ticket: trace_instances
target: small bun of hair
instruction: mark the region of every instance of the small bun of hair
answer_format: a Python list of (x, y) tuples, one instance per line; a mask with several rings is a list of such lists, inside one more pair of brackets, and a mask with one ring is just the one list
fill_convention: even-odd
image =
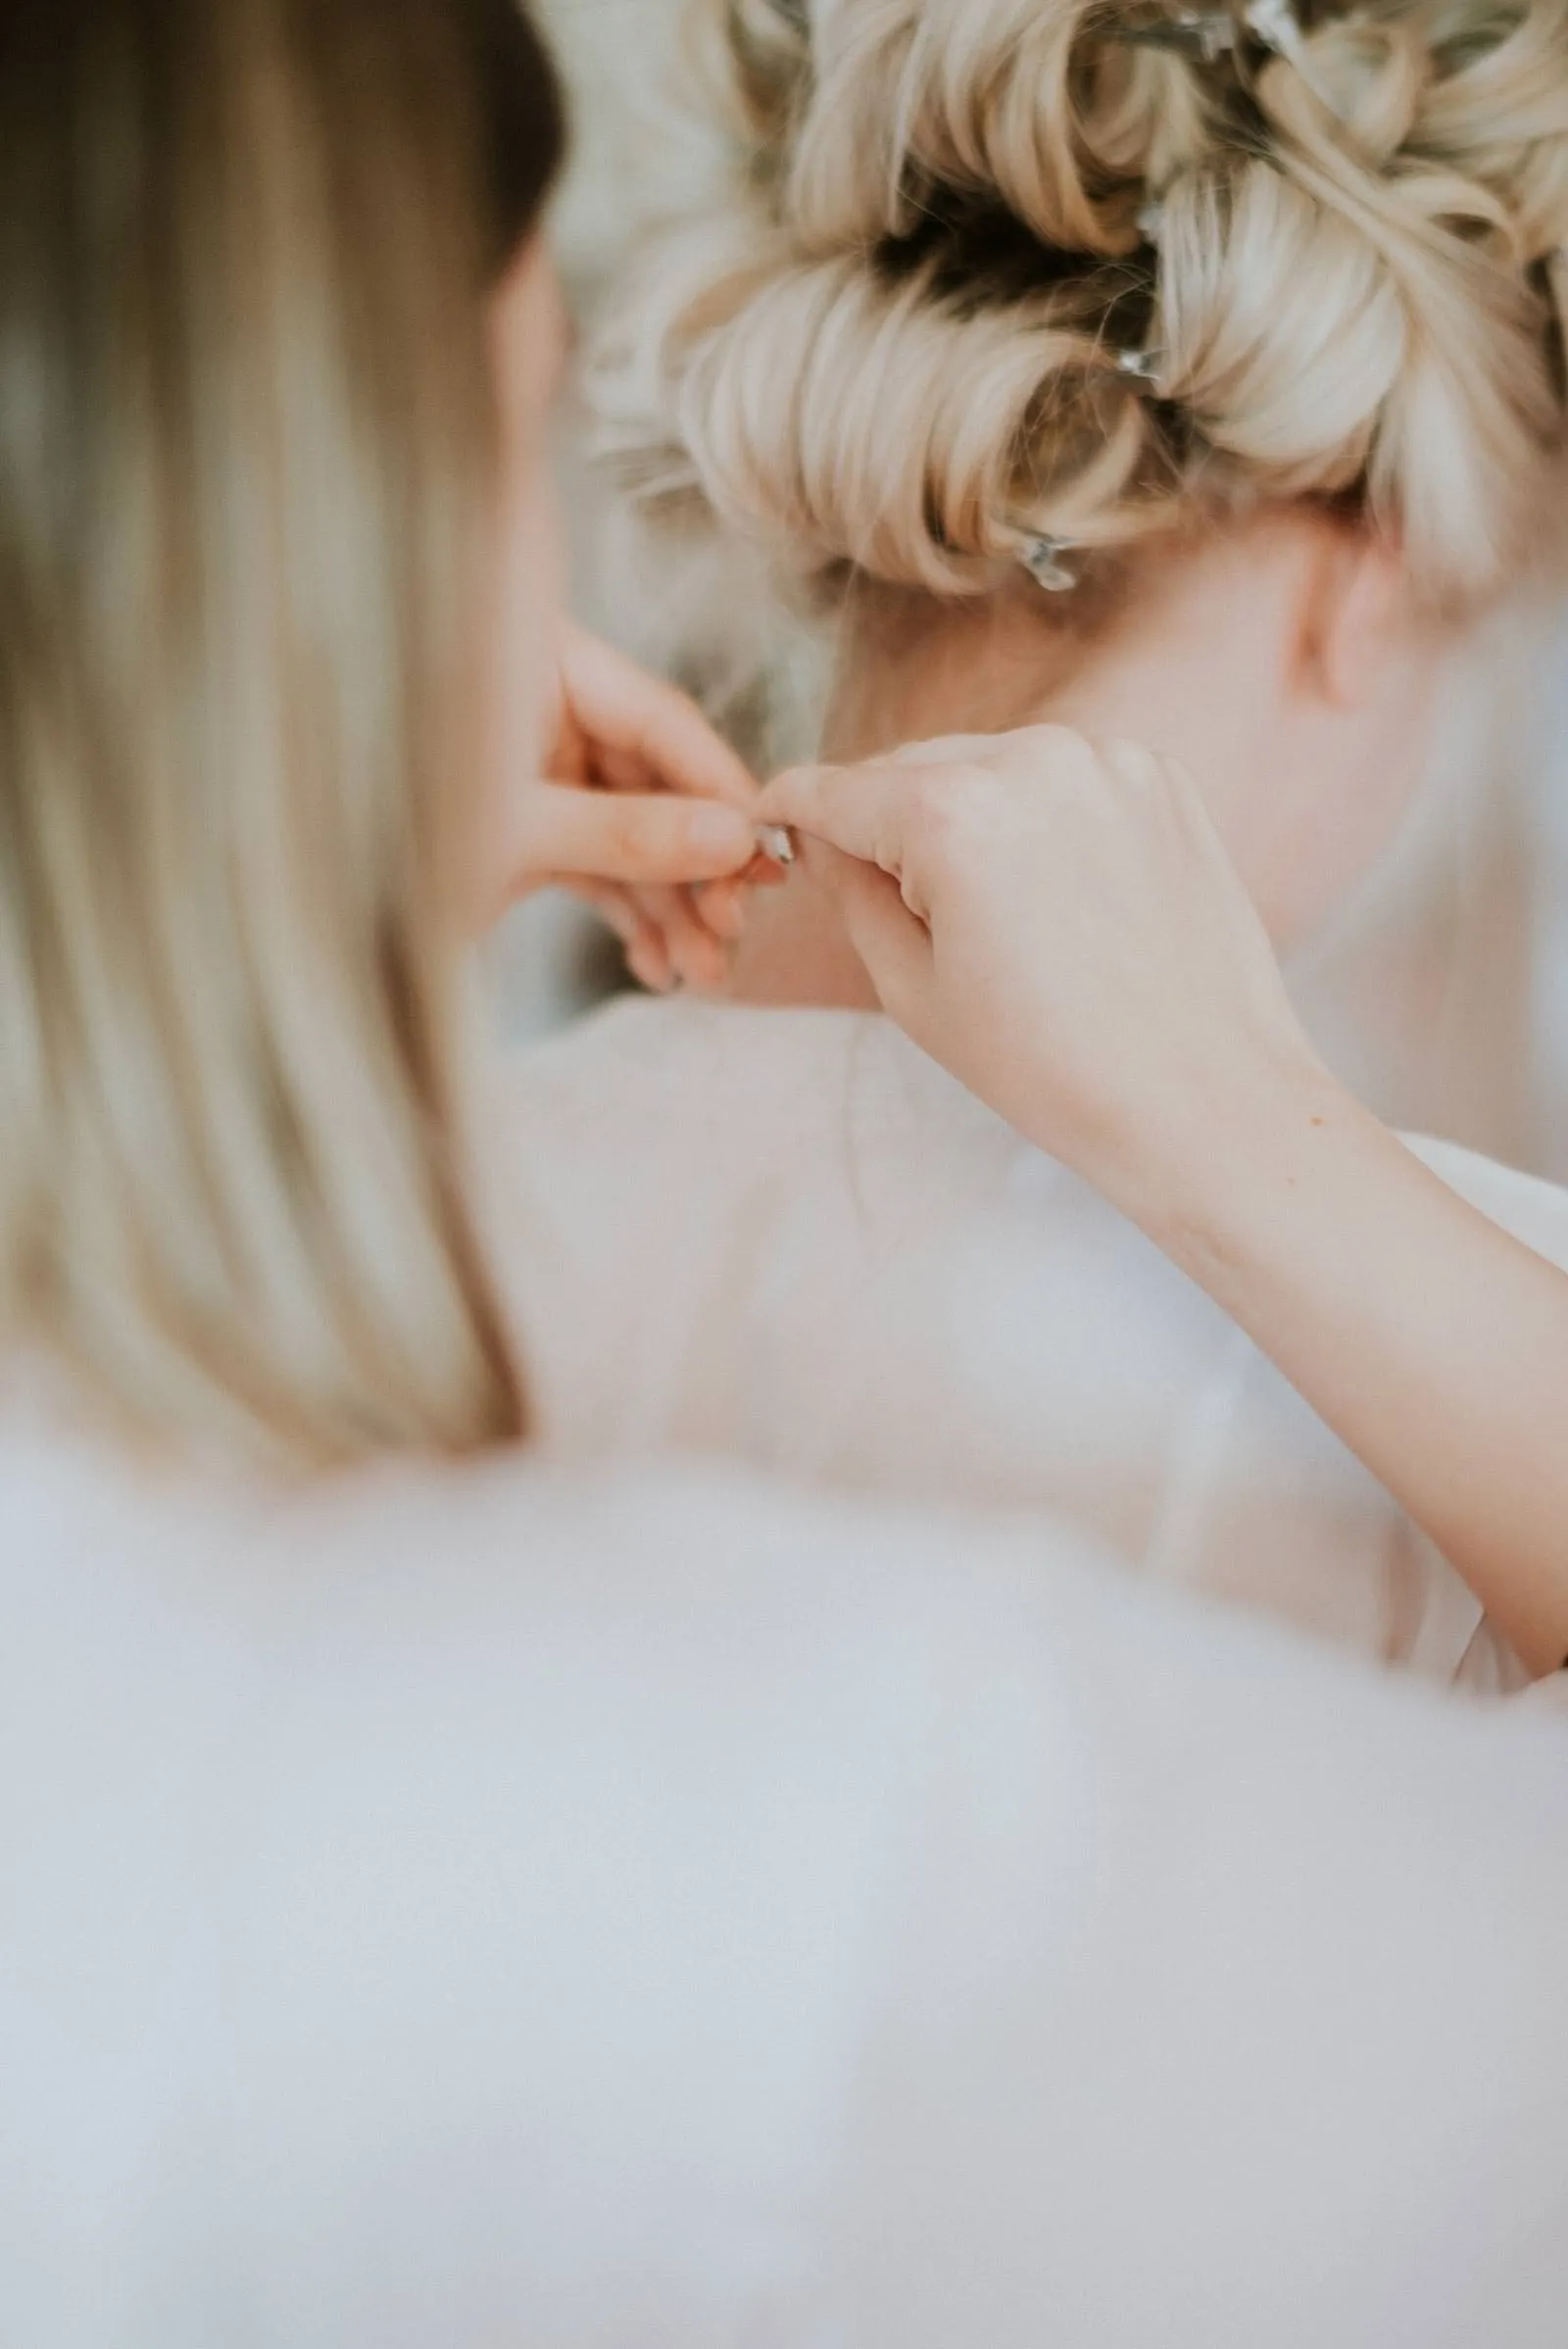
[(1561, 250), (1568, 241), (1568, 0), (1374, 0), (1352, 14), (1260, 0), (1246, 14), (1167, 0), (703, 0), (727, 71), (741, 167), (722, 218), (689, 223), (646, 261), (596, 369), (606, 444), (633, 488), (654, 502), (703, 508), (807, 581), (853, 572), (944, 597), (981, 594), (1039, 538), (1109, 550), (1274, 500), (1330, 500), (1398, 539), (1416, 581), (1442, 607), (1470, 607), (1509, 582), (1552, 517), (1564, 422)]

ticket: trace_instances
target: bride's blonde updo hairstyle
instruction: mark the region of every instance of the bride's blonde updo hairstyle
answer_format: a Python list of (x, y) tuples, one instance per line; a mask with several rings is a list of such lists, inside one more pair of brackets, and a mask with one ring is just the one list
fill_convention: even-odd
[(707, 0), (725, 73), (738, 168), (723, 210), (677, 230), (606, 343), (599, 389), (607, 444), (633, 491), (672, 517), (701, 508), (809, 582), (858, 576), (947, 599), (984, 593), (1027, 563), (1046, 587), (1089, 587), (1143, 542), (1278, 501), (1317, 500), (1392, 533), (1435, 607), (1465, 611), (1514, 576), (1557, 512), (1556, 473), (1564, 412), (1560, 250), (1568, 236), (1568, 0), (1369, 0), (1356, 8), (1122, 0)]

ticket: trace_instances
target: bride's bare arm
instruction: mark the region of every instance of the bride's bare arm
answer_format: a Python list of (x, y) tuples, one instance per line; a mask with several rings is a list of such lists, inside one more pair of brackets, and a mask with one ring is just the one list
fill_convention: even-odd
[(948, 760), (801, 770), (771, 786), (763, 811), (799, 829), (834, 878), (854, 937), (889, 1011), (921, 1044), (1028, 1136), (1090, 1179), (1227, 1309), (1436, 1541), (1533, 1668), (1550, 1672), (1568, 1655), (1568, 1278), (1455, 1196), (1325, 1071), (1294, 1017), (1272, 950), (1187, 775), (1130, 744), (1097, 748), (1060, 729), (1035, 728)]

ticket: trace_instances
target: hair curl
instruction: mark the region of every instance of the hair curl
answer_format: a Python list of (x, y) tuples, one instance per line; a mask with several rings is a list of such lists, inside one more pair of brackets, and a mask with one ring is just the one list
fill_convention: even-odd
[(1272, 501), (1331, 501), (1397, 537), (1416, 580), (1444, 607), (1474, 606), (1516, 574), (1552, 512), (1564, 417), (1560, 254), (1568, 232), (1568, 0), (1372, 0), (1354, 12), (1305, 11), (1274, 46), (1244, 17), (1206, 19), (1220, 50), (1155, 0), (705, 0), (726, 69), (740, 170), (725, 213), (672, 230), (603, 344), (597, 374), (604, 442), (634, 491), (657, 506), (704, 509), (811, 581), (851, 571), (944, 598), (983, 593), (1041, 535), (1105, 551)]

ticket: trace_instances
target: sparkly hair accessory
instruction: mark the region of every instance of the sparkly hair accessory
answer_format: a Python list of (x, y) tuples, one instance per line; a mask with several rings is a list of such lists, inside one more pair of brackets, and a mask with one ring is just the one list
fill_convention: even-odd
[(1197, 8), (1183, 6), (1168, 10), (1156, 9), (1134, 21), (1109, 27), (1112, 37), (1133, 45), (1167, 50), (1210, 65), (1236, 48), (1237, 20), (1229, 7)]
[(1263, 47), (1298, 63), (1303, 53), (1304, 37), (1291, 0), (1252, 0), (1240, 12), (1227, 6), (1156, 8), (1130, 23), (1112, 27), (1110, 36), (1134, 45), (1163, 49), (1209, 65), (1235, 53), (1249, 35)]
[[(1163, 50), (1208, 65), (1235, 58), (1249, 41), (1305, 71), (1305, 37), (1292, 0), (1248, 0), (1244, 8), (1214, 0), (1204, 6), (1182, 0), (1168, 7), (1152, 0), (1138, 16), (1107, 28), (1111, 37), (1131, 44)], [(1081, 542), (1050, 534), (1031, 534), (1025, 539), (1018, 560), (1040, 588), (1052, 594), (1070, 592), (1079, 584), (1076, 568), (1064, 559), (1079, 549)], [(1157, 386), (1166, 355), (1151, 347), (1126, 347), (1111, 354), (1116, 371), (1138, 385)], [(1164, 223), (1164, 207), (1159, 197), (1151, 197), (1137, 213), (1137, 228), (1149, 244), (1157, 246)]]
[(1299, 66), (1304, 54), (1304, 34), (1290, 0), (1250, 0), (1243, 16), (1246, 26), (1264, 47)]
[(793, 867), (797, 860), (796, 843), (792, 832), (784, 826), (765, 824), (757, 827), (756, 837), (759, 854), (774, 865), (785, 868)]
[(1077, 574), (1061, 558), (1075, 550), (1077, 541), (1050, 535), (1034, 535), (1027, 542), (1018, 560), (1042, 589), (1050, 593), (1068, 593), (1078, 585)]
[[(1083, 549), (1084, 542), (1067, 537), (1045, 533), (1026, 534), (1017, 559), (1042, 590), (1054, 594), (1070, 592), (1079, 584), (1077, 569), (1064, 559)], [(1112, 356), (1117, 372), (1139, 385), (1154, 384), (1164, 364), (1164, 354), (1154, 349), (1136, 347), (1119, 350)]]
[(1115, 366), (1118, 372), (1139, 382), (1152, 383), (1156, 380), (1163, 364), (1163, 354), (1155, 350), (1141, 348), (1128, 348), (1115, 353)]

